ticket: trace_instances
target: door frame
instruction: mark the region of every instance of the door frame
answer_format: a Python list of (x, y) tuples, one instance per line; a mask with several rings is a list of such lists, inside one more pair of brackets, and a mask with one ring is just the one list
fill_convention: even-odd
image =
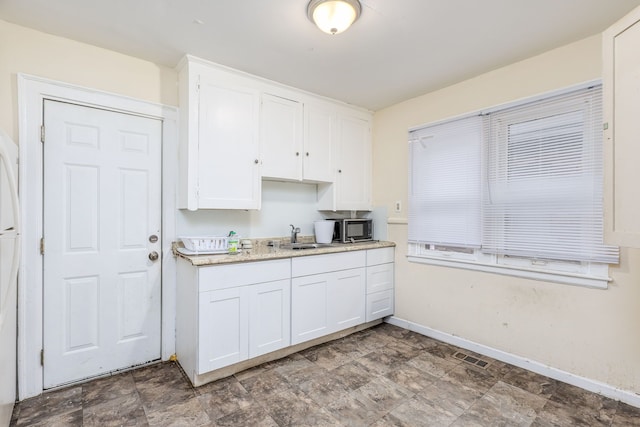
[(176, 194), (178, 171), (178, 108), (136, 99), (121, 95), (25, 74), (17, 74), (18, 96), (19, 146), (19, 188), (22, 225), (22, 261), (19, 272), (18, 291), (18, 400), (40, 395), (43, 391), (43, 370), (40, 359), (43, 342), (43, 259), (40, 253), (40, 240), (43, 235), (43, 152), (40, 140), (40, 129), (43, 119), (43, 104), (45, 99), (49, 99), (162, 120), (162, 244), (161, 360), (168, 360), (175, 352), (175, 325), (176, 261), (171, 249), (171, 244), (176, 238)]

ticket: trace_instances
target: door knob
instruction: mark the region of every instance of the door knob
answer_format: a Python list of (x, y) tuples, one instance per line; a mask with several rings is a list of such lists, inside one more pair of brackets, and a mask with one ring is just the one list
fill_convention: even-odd
[(156, 251), (152, 251), (148, 256), (149, 260), (154, 261), (158, 260), (159, 256), (159, 255)]

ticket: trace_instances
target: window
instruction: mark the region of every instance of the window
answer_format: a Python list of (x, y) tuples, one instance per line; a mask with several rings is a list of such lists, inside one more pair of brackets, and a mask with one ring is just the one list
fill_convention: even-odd
[(481, 239), (480, 229), (481, 207), (480, 160), (482, 149), (482, 121), (480, 117), (470, 117), (457, 121), (433, 126), (414, 132), (411, 137), (410, 152), (411, 171), (409, 189), (411, 204), (409, 212), (409, 241), (446, 246), (480, 248)]
[(575, 284), (606, 287), (608, 263), (618, 263), (618, 248), (603, 245), (602, 179), (603, 181), (601, 86), (596, 85), (416, 129), (410, 132), (409, 251), (411, 259), (415, 261), (466, 267)]

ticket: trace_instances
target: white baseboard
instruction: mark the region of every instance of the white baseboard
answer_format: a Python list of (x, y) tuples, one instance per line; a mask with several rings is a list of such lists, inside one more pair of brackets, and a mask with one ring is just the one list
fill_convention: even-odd
[(562, 382), (567, 383), (621, 402), (640, 408), (640, 395), (635, 393), (617, 388), (608, 384), (573, 374), (529, 359), (496, 349), (462, 338), (402, 319), (394, 316), (385, 319), (387, 323), (457, 346), (530, 371), (537, 373)]

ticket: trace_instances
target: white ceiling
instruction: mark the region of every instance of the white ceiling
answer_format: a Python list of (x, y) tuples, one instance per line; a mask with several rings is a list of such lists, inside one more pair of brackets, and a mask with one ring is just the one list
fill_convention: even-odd
[(127, 54), (172, 67), (187, 53), (286, 84), (373, 110), (379, 109), (600, 32), (627, 12), (640, 4), (639, 0), (361, 0), (363, 11), (359, 20), (345, 33), (333, 36), (321, 32), (306, 17), (307, 0), (0, 0), (0, 19)]

